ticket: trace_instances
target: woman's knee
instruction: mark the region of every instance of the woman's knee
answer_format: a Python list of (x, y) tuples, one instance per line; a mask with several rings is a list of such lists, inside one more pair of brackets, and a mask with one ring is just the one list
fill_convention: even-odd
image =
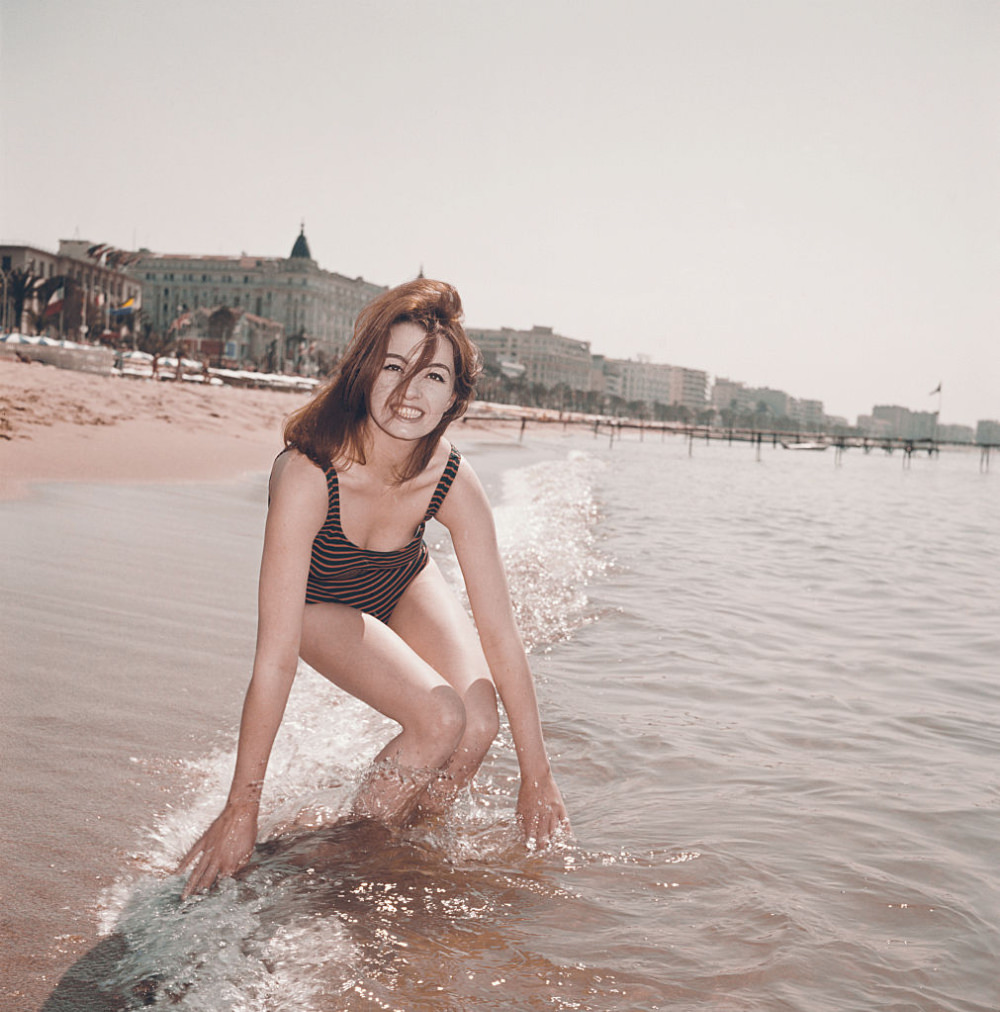
[(465, 697), (466, 719), (465, 739), (468, 745), (484, 755), (496, 737), (499, 730), (499, 717), (496, 692), (491, 682), (483, 679), (474, 683), (467, 692)]
[(430, 741), (440, 746), (443, 762), (456, 750), (466, 731), (467, 723), (467, 710), (461, 696), (450, 685), (440, 685), (430, 690), (416, 720), (419, 732)]

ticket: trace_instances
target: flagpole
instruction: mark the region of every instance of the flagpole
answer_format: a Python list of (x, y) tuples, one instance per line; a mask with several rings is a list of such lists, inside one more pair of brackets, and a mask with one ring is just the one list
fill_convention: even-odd
[(932, 396), (936, 394), (939, 400), (938, 409), (935, 415), (932, 439), (936, 440), (938, 427), (939, 427), (943, 400), (943, 383), (939, 380), (938, 386), (929, 394)]

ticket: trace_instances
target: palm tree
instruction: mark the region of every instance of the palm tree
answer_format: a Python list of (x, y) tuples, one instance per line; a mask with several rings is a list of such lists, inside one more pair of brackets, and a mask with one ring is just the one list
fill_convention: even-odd
[[(19, 332), (25, 325), (25, 314), (34, 312), (31, 307), (41, 286), (49, 283), (27, 268), (18, 267), (8, 271), (6, 277), (7, 297), (12, 310), (9, 320), (12, 329)], [(57, 283), (45, 294), (45, 302), (58, 285)], [(31, 317), (31, 325), (33, 329), (37, 313)]]

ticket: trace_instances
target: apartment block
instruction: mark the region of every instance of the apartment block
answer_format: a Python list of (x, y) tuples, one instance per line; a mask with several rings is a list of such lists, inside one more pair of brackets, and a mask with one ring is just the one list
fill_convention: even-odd
[(995, 446), (1000, 445), (1000, 421), (992, 420), (981, 420), (977, 422), (975, 439), (978, 444)]
[(555, 333), (551, 327), (533, 326), (530, 331), (504, 328), (494, 330), (467, 328), (468, 337), (482, 350), (485, 360), (501, 367), (523, 366), (525, 382), (543, 384), (547, 389), (563, 384), (574, 390), (587, 391), (592, 389), (593, 373), (589, 342), (566, 337)]
[[(873, 408), (871, 418), (874, 423), (871, 434), (886, 435), (903, 439), (931, 439), (936, 435), (937, 414), (932, 412), (913, 412), (904, 407), (893, 405), (880, 405)], [(863, 415), (859, 419), (859, 427), (862, 427)]]
[(696, 412), (705, 408), (708, 378), (705, 372), (663, 363), (655, 363), (644, 357), (636, 359), (605, 359), (603, 369), (606, 379), (605, 390), (628, 402), (641, 401), (651, 406), (658, 404), (665, 406), (682, 405)]
[(737, 414), (752, 411), (756, 404), (753, 395), (754, 391), (746, 387), (742, 381), (735, 381), (722, 377), (716, 377), (712, 388), (711, 399), (711, 406), (718, 412), (731, 411)]

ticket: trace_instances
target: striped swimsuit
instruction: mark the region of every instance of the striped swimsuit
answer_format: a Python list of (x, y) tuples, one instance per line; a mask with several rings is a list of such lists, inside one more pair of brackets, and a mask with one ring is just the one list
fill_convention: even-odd
[(314, 539), (305, 603), (330, 602), (348, 604), (387, 623), (403, 592), (428, 563), (428, 550), (423, 538), (426, 522), (435, 516), (454, 480), (461, 458), (459, 451), (453, 447), (425, 514), (412, 539), (401, 549), (386, 552), (358, 547), (347, 538), (341, 526), (339, 485), (336, 472), (332, 464), (323, 469), (327, 479), (329, 506), (325, 521)]

